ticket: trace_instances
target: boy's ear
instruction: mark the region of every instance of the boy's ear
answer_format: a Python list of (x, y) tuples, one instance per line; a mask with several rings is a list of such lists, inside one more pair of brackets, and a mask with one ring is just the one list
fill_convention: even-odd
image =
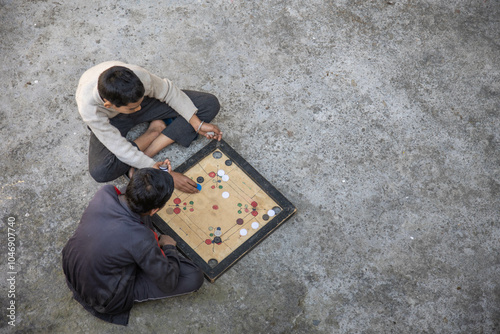
[(152, 216), (160, 210), (159, 208), (155, 208), (157, 209), (152, 209), (149, 214), (151, 216)]
[(114, 105), (113, 104), (107, 100), (105, 99), (103, 99), (104, 103), (104, 107), (109, 109), (110, 108)]

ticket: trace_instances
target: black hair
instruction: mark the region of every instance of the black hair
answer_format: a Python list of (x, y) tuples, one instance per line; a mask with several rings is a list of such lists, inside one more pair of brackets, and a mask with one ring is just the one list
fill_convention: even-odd
[(115, 106), (117, 107), (126, 106), (130, 103), (134, 103), (139, 101), (144, 96), (145, 90), (144, 86), (137, 75), (131, 69), (121, 66), (114, 66), (101, 73), (98, 79), (98, 91), (101, 97), (102, 98), (107, 100)]
[(174, 189), (174, 182), (172, 176), (168, 172), (152, 168), (143, 168), (135, 171), (126, 189), (125, 194), (130, 209), (137, 214), (145, 214), (154, 209), (162, 208), (170, 198)]

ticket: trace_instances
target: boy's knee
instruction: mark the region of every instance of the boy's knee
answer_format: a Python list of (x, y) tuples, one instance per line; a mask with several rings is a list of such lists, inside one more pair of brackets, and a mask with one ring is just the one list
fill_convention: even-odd
[(197, 267), (198, 266), (192, 265), (191, 264), (190, 273), (185, 276), (187, 280), (189, 288), (188, 290), (192, 292), (194, 292), (200, 289), (200, 288), (203, 284), (205, 279), (202, 270)]
[(218, 99), (215, 95), (209, 94), (207, 93), (204, 100), (204, 104), (205, 114), (207, 118), (208, 119), (204, 121), (211, 121), (218, 113), (220, 109), (220, 103)]
[(215, 95), (210, 94), (210, 104), (211, 108), (215, 114), (215, 115), (219, 112), (220, 108), (220, 103), (218, 99)]
[(96, 182), (103, 183), (108, 182), (104, 176), (95, 169), (90, 169), (89, 172), (92, 177)]
[(203, 272), (200, 270), (198, 270), (198, 274), (194, 283), (195, 287), (196, 287), (194, 291), (197, 291), (203, 284), (205, 280)]
[(109, 177), (107, 169), (100, 166), (95, 166), (93, 167), (89, 167), (89, 172), (92, 177), (96, 182), (103, 183), (112, 181), (115, 180)]

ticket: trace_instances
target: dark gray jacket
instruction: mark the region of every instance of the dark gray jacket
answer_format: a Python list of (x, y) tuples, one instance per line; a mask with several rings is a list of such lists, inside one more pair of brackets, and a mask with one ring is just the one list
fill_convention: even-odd
[[(141, 216), (130, 210), (123, 195), (119, 195), (119, 190), (110, 185), (106, 185), (97, 192), (85, 211), (73, 236), (69, 239), (62, 252), (62, 263), (69, 287), (74, 293), (75, 297), (88, 311), (104, 320), (116, 323), (124, 322), (119, 320), (113, 321), (112, 315), (124, 315), (128, 323), (128, 312), (133, 306), (133, 292), (136, 273), (141, 269), (163, 292), (169, 292), (176, 288), (179, 275), (179, 260), (177, 252), (172, 246), (160, 249), (155, 233), (141, 222)], [(106, 318), (106, 314), (112, 316)]]

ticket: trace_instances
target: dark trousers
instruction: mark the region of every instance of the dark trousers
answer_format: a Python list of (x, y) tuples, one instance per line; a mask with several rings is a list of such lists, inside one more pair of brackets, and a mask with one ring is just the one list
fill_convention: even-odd
[[(178, 284), (175, 290), (166, 293), (160, 290), (142, 271), (138, 271), (135, 280), (133, 293), (134, 295), (134, 302), (144, 302), (144, 301), (160, 299), (186, 294), (196, 291), (201, 287), (204, 281), (204, 277), (202, 271), (190, 260), (178, 253), (179, 265), (179, 271)], [(140, 218), (142, 223), (153, 231), (154, 230), (151, 216), (144, 216)]]
[(179, 254), (180, 266), (180, 272), (176, 289), (170, 292), (166, 293), (162, 291), (145, 275), (141, 272), (138, 273), (135, 280), (134, 291), (134, 302), (143, 302), (145, 301), (160, 299), (177, 296), (190, 293), (198, 290), (202, 285), (204, 281), (204, 277), (202, 271), (188, 259)]
[[(134, 302), (141, 302), (177, 296), (194, 292), (198, 290), (204, 283), (204, 277), (202, 271), (190, 261), (179, 254), (180, 266), (179, 265), (180, 272), (176, 289), (168, 293), (163, 292), (140, 271), (136, 276), (133, 293)], [(73, 293), (73, 297), (90, 313), (100, 319), (112, 323), (122, 325), (127, 325), (129, 319), (130, 309), (117, 314), (110, 314), (100, 313), (86, 303), (76, 292), (71, 284), (67, 282), (68, 286)]]
[[(179, 271), (178, 284), (174, 290), (166, 293), (159, 289), (155, 283), (150, 280), (144, 272), (139, 269), (136, 274), (134, 281), (133, 294), (133, 302), (142, 302), (178, 296), (191, 293), (196, 291), (204, 284), (204, 278), (202, 270), (197, 267), (193, 262), (178, 253), (179, 265)], [(73, 293), (74, 298), (89, 312), (98, 318), (111, 323), (122, 325), (128, 325), (130, 310), (126, 310), (117, 314), (111, 314), (101, 313), (97, 311), (83, 300), (75, 290), (73, 286), (66, 280), (68, 286)], [(144, 225), (153, 230), (152, 220), (150, 216), (142, 216), (141, 221)]]
[[(132, 128), (138, 124), (155, 120), (176, 118), (161, 132), (166, 136), (183, 146), (188, 147), (193, 140), (197, 138), (196, 132), (190, 124), (172, 108), (165, 103), (153, 98), (145, 97), (141, 105), (141, 110), (131, 114), (119, 114), (110, 120), (110, 124), (116, 127), (124, 137)], [(95, 135), (91, 133), (89, 148), (89, 171), (92, 177), (98, 182), (108, 182), (114, 180), (126, 173), (131, 167), (121, 161), (99, 141)], [(208, 123), (214, 119), (220, 109), (220, 105), (217, 98), (212, 94), (200, 92), (183, 90), (193, 102), (199, 111), (196, 114), (200, 120)]]

